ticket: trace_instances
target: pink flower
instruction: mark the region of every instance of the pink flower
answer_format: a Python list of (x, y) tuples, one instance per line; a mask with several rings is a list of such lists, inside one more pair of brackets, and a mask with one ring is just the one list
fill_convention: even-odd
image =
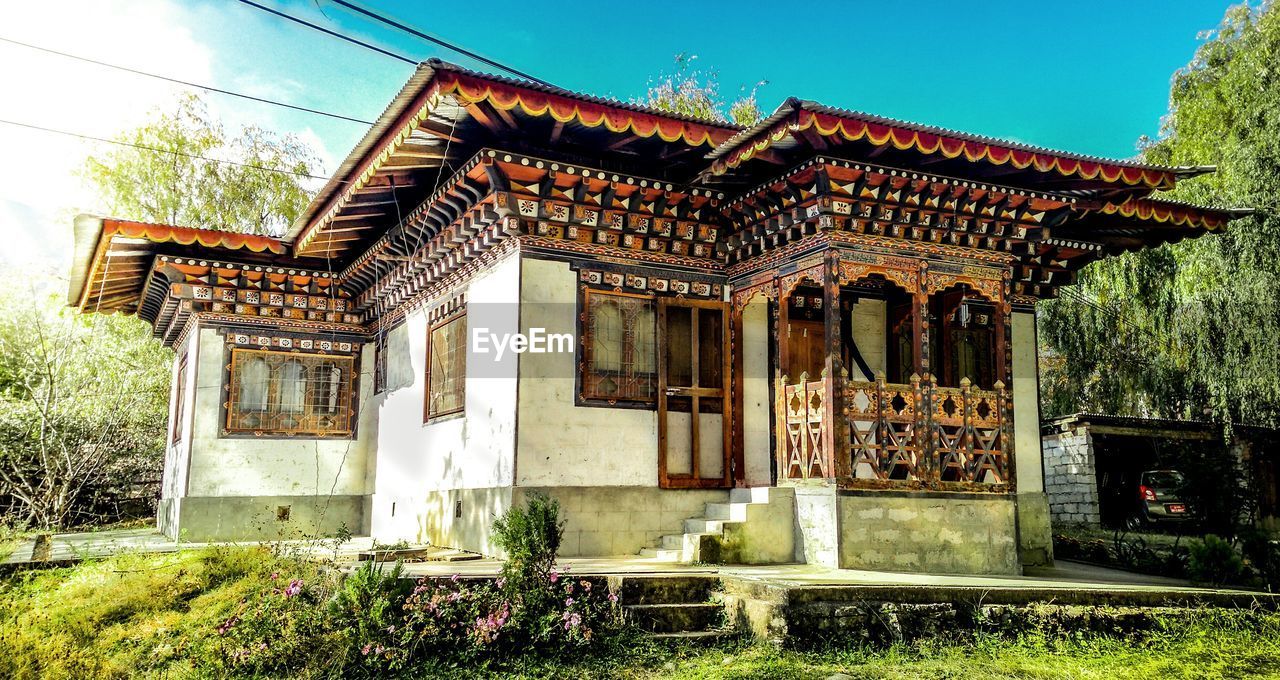
[(500, 589), (505, 587), (506, 580), (502, 577), (498, 577), (496, 581), (496, 586)]
[(558, 582), (559, 576), (558, 571), (552, 570), (549, 576), (550, 583), (554, 583)]
[(372, 643), (366, 643), (361, 650), (362, 655), (367, 656), (370, 652), (372, 648)]
[(618, 601), (618, 596), (614, 593), (610, 593), (608, 597), (609, 601), (612, 603), (616, 604)]
[(574, 603), (574, 599), (570, 597), (565, 600), (565, 606), (567, 607), (571, 607)]
[(277, 580), (279, 578), (279, 574), (278, 572), (274, 572), (270, 575), (270, 579), (273, 581)]
[(459, 579), (460, 575), (456, 573), (452, 575), (451, 580), (456, 583)]
[(302, 579), (293, 579), (284, 591), (284, 595), (287, 597), (294, 597), (301, 593), (303, 588), (304, 583)]

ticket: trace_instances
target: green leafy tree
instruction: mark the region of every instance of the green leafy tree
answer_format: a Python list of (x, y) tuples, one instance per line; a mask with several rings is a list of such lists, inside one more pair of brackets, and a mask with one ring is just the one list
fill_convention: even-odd
[(636, 102), (643, 105), (677, 114), (749, 126), (753, 125), (764, 117), (757, 100), (757, 89), (768, 82), (760, 81), (732, 101), (726, 102), (721, 94), (718, 73), (714, 71), (702, 72), (693, 67), (697, 56), (680, 53), (675, 58), (676, 70), (672, 73), (665, 73), (652, 81), (645, 96)]
[[(280, 234), (295, 220), (311, 196), (299, 175), (315, 175), (319, 164), (315, 152), (293, 135), (279, 136), (257, 127), (247, 127), (231, 137), (198, 97), (189, 94), (180, 99), (174, 111), (157, 115), (152, 121), (118, 138), (134, 147), (116, 147), (87, 159), (85, 174), (100, 190), (113, 217), (260, 234)], [(233, 161), (229, 163), (208, 162), (199, 157)]]
[(62, 306), (57, 299), (40, 296), (20, 283), (13, 280), (0, 298), (0, 490), (11, 498), (11, 519), (36, 527), (59, 527), (87, 519), (79, 516), (91, 506), (96, 492), (138, 480), (157, 479), (164, 449), (171, 354), (154, 341), (145, 325), (132, 318), (114, 316), (86, 317)]
[(1173, 77), (1169, 111), (1158, 139), (1142, 141), (1144, 161), (1172, 165), (1215, 164), (1217, 173), (1181, 183), (1171, 197), (1211, 205), (1254, 207), (1258, 214), (1234, 223), (1224, 232), (1095, 263), (1084, 270), (1078, 290), (1041, 306), (1046, 410), (1050, 414), (1085, 408), (1137, 415), (1214, 418), (1222, 421), (1280, 425), (1280, 214), (1275, 210), (1280, 203), (1280, 11), (1271, 0), (1253, 7), (1243, 4), (1230, 8), (1218, 30), (1209, 33), (1190, 64)]
[[(0, 293), (0, 502), (8, 505), (7, 517), (32, 526), (54, 528), (95, 521), (95, 502), (104, 492), (131, 482), (158, 480), (163, 464), (173, 354), (154, 340), (146, 324), (134, 317), (77, 314), (58, 299), (39, 293), (44, 283), (14, 275)], [(100, 191), (108, 212), (115, 217), (256, 233), (278, 233), (298, 216), (311, 197), (298, 174), (313, 174), (316, 155), (294, 137), (279, 137), (252, 126), (230, 138), (197, 97), (187, 96), (170, 112), (119, 138), (136, 146), (115, 148), (86, 160), (85, 175)], [(237, 165), (207, 162), (198, 156), (234, 161)]]

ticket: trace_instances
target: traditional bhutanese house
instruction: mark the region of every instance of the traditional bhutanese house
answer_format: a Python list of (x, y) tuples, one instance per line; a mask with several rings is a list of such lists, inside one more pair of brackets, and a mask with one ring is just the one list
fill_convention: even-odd
[(558, 498), (567, 521), (563, 555), (656, 554), (661, 557), (758, 563), (794, 561), (870, 569), (1005, 573), (1052, 559), (1040, 450), (1034, 306), (1099, 257), (1219, 231), (1238, 213), (1165, 201), (1154, 195), (1210, 168), (1158, 167), (1046, 150), (791, 100), (749, 130), (429, 62), (424, 63), (287, 234), (278, 239), (86, 217), (76, 220), (77, 257), (69, 302), (84, 312), (136, 312), (175, 353), (170, 440), (159, 521), (164, 532), (197, 540), (348, 530), (384, 541), (410, 539), (493, 554), (491, 519), (536, 491)]

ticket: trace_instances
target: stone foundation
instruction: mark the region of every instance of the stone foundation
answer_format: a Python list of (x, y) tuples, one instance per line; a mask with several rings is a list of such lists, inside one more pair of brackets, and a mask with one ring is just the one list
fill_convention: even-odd
[(1044, 459), (1045, 481), (1050, 515), (1054, 523), (1075, 524), (1100, 524), (1099, 502), (1095, 460), (1091, 437), (1086, 429), (1043, 436), (1041, 444)]
[(314, 496), (190, 497), (162, 500), (159, 509), (159, 525), (164, 534), (185, 542), (283, 540), (337, 535), (344, 530), (354, 535), (367, 535), (367, 497), (347, 495), (327, 497)]
[(1017, 575), (1021, 573), (1016, 536), (1014, 498), (1004, 495), (867, 491), (841, 491), (836, 493), (840, 568), (907, 572)]
[(685, 519), (702, 516), (706, 502), (727, 502), (729, 490), (670, 490), (653, 487), (624, 487), (584, 486), (580, 487), (507, 487), (438, 491), (415, 499), (374, 497), (374, 503), (396, 503), (391, 534), (373, 536), (378, 541), (389, 542), (402, 539), (467, 550), (491, 556), (500, 556), (501, 552), (493, 542), (492, 525), (494, 520), (512, 506), (523, 506), (530, 494), (541, 493), (558, 500), (565, 527), (560, 553), (561, 557), (582, 557), (636, 555), (643, 548), (652, 546), (662, 535), (680, 533)]

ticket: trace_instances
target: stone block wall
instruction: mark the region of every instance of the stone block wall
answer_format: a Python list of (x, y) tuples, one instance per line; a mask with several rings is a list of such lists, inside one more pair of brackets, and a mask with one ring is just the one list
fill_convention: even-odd
[(1096, 524), (1100, 522), (1098, 490), (1095, 459), (1091, 438), (1086, 429), (1043, 436), (1041, 443), (1044, 458), (1045, 484), (1052, 521), (1056, 523), (1075, 523)]
[(879, 491), (841, 491), (836, 495), (839, 533), (839, 568), (926, 573), (1021, 575), (1015, 527), (1015, 498), (1004, 494), (947, 494)]

